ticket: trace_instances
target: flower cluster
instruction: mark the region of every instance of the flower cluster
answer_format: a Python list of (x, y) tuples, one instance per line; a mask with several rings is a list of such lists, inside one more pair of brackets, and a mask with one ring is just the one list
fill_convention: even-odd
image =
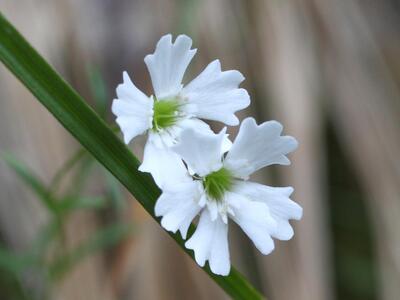
[(216, 135), (202, 119), (218, 121), (228, 125), (238, 125), (239, 121), (234, 113), (247, 107), (251, 103), (247, 91), (238, 87), (245, 77), (236, 70), (222, 71), (219, 60), (212, 61), (198, 76), (184, 87), (182, 81), (185, 71), (196, 52), (189, 37), (180, 34), (173, 43), (171, 35), (165, 35), (158, 42), (154, 53), (146, 56), (144, 60), (149, 70), (155, 94), (148, 97), (134, 85), (126, 72), (123, 73), (123, 83), (117, 87), (117, 99), (113, 100), (112, 111), (117, 116), (116, 120), (122, 131), (126, 144), (137, 136), (147, 132), (148, 138), (145, 146), (143, 161), (138, 170), (150, 172), (162, 192), (155, 206), (155, 215), (161, 217), (161, 224), (166, 230), (174, 232), (179, 231), (185, 240), (189, 226), (196, 217), (200, 215), (196, 230), (184, 245), (194, 251), (196, 262), (203, 267), (207, 260), (213, 273), (221, 275), (228, 275), (230, 270), (230, 260), (228, 244), (228, 227), (229, 219), (238, 224), (263, 254), (268, 254), (275, 248), (273, 239), (288, 240), (293, 236), (293, 230), (289, 222), (290, 218), (298, 220), (302, 217), (302, 208), (289, 198), (293, 191), (291, 187), (276, 188), (248, 181), (250, 175), (260, 169), (273, 164), (288, 165), (291, 161), (285, 156), (297, 147), (297, 142), (293, 137), (281, 135), (283, 129), (281, 124), (273, 120), (257, 125), (253, 118), (246, 118), (241, 124), (237, 137), (233, 143), (229, 139), (225, 128)]

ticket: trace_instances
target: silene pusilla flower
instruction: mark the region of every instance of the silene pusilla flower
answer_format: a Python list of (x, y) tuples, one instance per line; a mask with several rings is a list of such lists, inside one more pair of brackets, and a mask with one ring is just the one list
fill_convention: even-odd
[[(149, 97), (142, 92), (134, 85), (126, 72), (123, 73), (123, 83), (116, 88), (117, 96), (112, 105), (112, 111), (117, 117), (116, 121), (121, 128), (126, 145), (137, 136), (147, 132), (148, 136), (144, 151), (143, 161), (139, 170), (146, 172), (150, 172), (158, 185), (162, 186), (169, 178), (168, 174), (180, 161), (176, 154), (168, 149), (176, 143), (183, 129), (191, 128), (198, 132), (212, 132), (209, 126), (199, 119), (220, 121), (228, 125), (238, 125), (240, 120), (233, 114), (239, 110), (246, 108), (250, 102), (249, 96), (246, 90), (238, 87), (244, 79), (243, 75), (236, 70), (222, 71), (219, 60), (214, 60), (194, 79), (186, 85), (182, 84), (183, 76), (197, 49), (191, 49), (192, 41), (189, 37), (180, 34), (172, 44), (172, 36), (169, 34), (162, 37), (158, 42), (154, 53), (146, 56), (144, 60), (149, 71), (155, 95)], [(225, 138), (224, 147), (230, 147), (229, 139)]]
[(222, 148), (225, 130), (222, 130), (219, 134), (197, 133), (191, 129), (187, 129), (181, 133), (180, 142), (172, 148), (185, 160), (188, 169), (180, 168), (180, 174), (175, 173), (175, 182), (164, 186), (155, 207), (156, 216), (162, 216), (161, 224), (166, 229), (173, 232), (179, 230), (184, 238), (186, 238), (188, 227), (195, 217), (200, 213), (200, 218), (195, 232), (185, 244), (187, 248), (194, 250), (195, 258), (199, 266), (204, 266), (207, 259), (213, 273), (221, 275), (230, 274), (230, 259), (228, 245), (228, 224), (230, 219), (237, 223), (253, 242), (260, 252), (266, 255), (274, 249), (273, 239), (288, 240), (293, 236), (293, 229), (287, 220), (292, 219), (299, 220), (302, 216), (302, 208), (289, 198), (293, 191), (292, 187), (272, 187), (248, 181), (250, 175), (261, 168), (274, 164), (287, 165), (291, 163), (285, 155), (297, 148), (297, 141), (291, 136), (281, 136), (282, 125), (274, 120), (257, 125), (254, 119), (246, 118), (242, 123), (237, 137), (228, 153), (223, 153)]
[(149, 97), (136, 88), (126, 72), (122, 73), (124, 82), (117, 87), (117, 99), (113, 100), (112, 110), (122, 131), (125, 143), (129, 143), (134, 137), (148, 132), (148, 137), (144, 151), (143, 161), (139, 169), (144, 172), (150, 172), (162, 192), (155, 206), (155, 215), (161, 217), (161, 225), (167, 230), (175, 233), (179, 230), (183, 238), (186, 239), (189, 226), (199, 216), (197, 228), (191, 237), (186, 241), (185, 246), (194, 251), (196, 262), (203, 267), (208, 260), (212, 272), (219, 275), (228, 275), (230, 270), (230, 259), (228, 243), (228, 224), (231, 220), (238, 224), (263, 254), (268, 254), (275, 248), (273, 239), (288, 240), (293, 236), (293, 229), (289, 223), (290, 219), (300, 220), (302, 216), (302, 208), (289, 198), (293, 191), (292, 187), (272, 187), (248, 181), (250, 175), (260, 169), (273, 164), (287, 165), (291, 163), (286, 155), (297, 148), (297, 142), (292, 136), (281, 136), (283, 126), (274, 120), (257, 125), (254, 119), (246, 118), (241, 124), (238, 135), (233, 143), (229, 140), (225, 128), (216, 135), (202, 119), (219, 121), (228, 125), (238, 125), (239, 121), (233, 113), (248, 106), (250, 102), (247, 91), (237, 87), (245, 79), (240, 72), (233, 70), (221, 72), (219, 60), (214, 60), (193, 80), (185, 86), (182, 84), (183, 74), (197, 50), (191, 48), (192, 42), (190, 38), (184, 35), (178, 36), (173, 44), (171, 35), (165, 35), (158, 41), (154, 54), (145, 56), (145, 62), (149, 70), (155, 94)]

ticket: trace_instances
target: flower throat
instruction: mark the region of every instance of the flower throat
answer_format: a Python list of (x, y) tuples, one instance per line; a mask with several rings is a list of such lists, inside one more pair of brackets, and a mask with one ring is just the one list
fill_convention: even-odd
[(206, 192), (208, 196), (212, 199), (217, 201), (221, 201), (225, 192), (231, 190), (233, 183), (233, 177), (231, 173), (225, 168), (221, 168), (220, 170), (210, 173), (203, 180), (203, 185)]
[(175, 125), (178, 119), (178, 116), (180, 104), (176, 97), (171, 99), (157, 100), (154, 103), (153, 111), (154, 111), (152, 123), (152, 130), (156, 131), (160, 131), (171, 126)]

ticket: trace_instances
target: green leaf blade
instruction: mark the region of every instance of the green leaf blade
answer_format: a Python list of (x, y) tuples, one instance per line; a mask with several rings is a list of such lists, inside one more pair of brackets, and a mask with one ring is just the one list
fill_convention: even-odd
[(5, 154), (4, 158), (7, 164), (30, 189), (35, 193), (38, 198), (42, 203), (49, 211), (54, 212), (55, 210), (56, 203), (52, 197), (50, 193), (46, 187), (36, 175), (25, 165), (10, 154)]

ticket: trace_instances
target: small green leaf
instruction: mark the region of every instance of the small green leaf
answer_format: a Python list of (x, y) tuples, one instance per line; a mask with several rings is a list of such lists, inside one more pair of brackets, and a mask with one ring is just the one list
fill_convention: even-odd
[(107, 205), (107, 199), (103, 197), (96, 197), (83, 196), (79, 197), (67, 197), (63, 199), (62, 200), (62, 201), (58, 203), (57, 208), (59, 210), (62, 212), (67, 212), (75, 210), (86, 209), (102, 209), (106, 207)]
[(31, 266), (35, 263), (35, 259), (32, 256), (23, 254), (16, 254), (0, 246), (0, 268), (16, 275), (20, 274), (20, 272), (27, 268)]
[(84, 158), (87, 153), (86, 149), (82, 148), (80, 148), (66, 161), (56, 173), (53, 178), (50, 184), (50, 186), (53, 192), (56, 192), (61, 182), (65, 177), (68, 172), (79, 162), (80, 162), (82, 158)]
[(86, 183), (89, 179), (90, 178), (90, 174), (92, 174), (95, 161), (92, 156), (86, 156), (81, 160), (74, 177), (72, 179), (68, 187), (67, 192), (68, 195), (73, 197), (77, 197), (82, 194), (83, 191), (86, 185)]
[(43, 226), (34, 240), (29, 249), (28, 252), (31, 256), (37, 258), (38, 261), (44, 261), (47, 257), (47, 250), (49, 250), (49, 246), (51, 242), (55, 240), (59, 235), (61, 228), (60, 219), (58, 215), (54, 216), (48, 223)]
[(46, 187), (37, 175), (25, 165), (10, 154), (5, 154), (4, 158), (9, 167), (13, 169), (18, 176), (36, 195), (43, 204), (47, 208), (52, 212), (56, 211), (55, 210), (56, 203), (55, 201)]

